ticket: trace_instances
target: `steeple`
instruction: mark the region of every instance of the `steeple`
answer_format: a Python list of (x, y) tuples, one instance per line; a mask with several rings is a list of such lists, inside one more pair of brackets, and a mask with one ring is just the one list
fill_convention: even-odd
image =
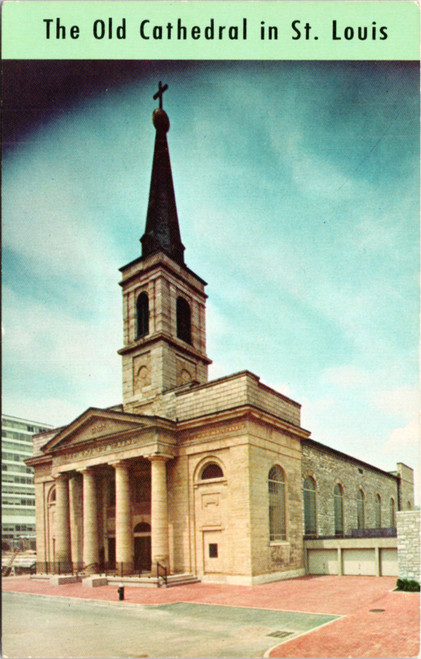
[(118, 351), (122, 358), (124, 411), (172, 417), (175, 412), (173, 390), (206, 383), (208, 378), (208, 366), (211, 362), (206, 354), (206, 282), (184, 265), (184, 247), (181, 241), (166, 134), (169, 129), (169, 119), (162, 107), (162, 95), (168, 86), (159, 83), (159, 89), (153, 98), (159, 98), (159, 108), (154, 111), (153, 118), (156, 135), (147, 218), (145, 232), (141, 239), (143, 255), (121, 268), (122, 276), (124, 346)]
[(145, 231), (141, 239), (143, 258), (160, 251), (164, 252), (180, 265), (184, 266), (184, 247), (181, 241), (175, 198), (168, 145), (166, 135), (170, 127), (168, 115), (162, 108), (162, 94), (169, 86), (159, 83), (159, 89), (153, 98), (159, 98), (159, 108), (153, 111), (153, 122), (156, 133), (148, 207)]

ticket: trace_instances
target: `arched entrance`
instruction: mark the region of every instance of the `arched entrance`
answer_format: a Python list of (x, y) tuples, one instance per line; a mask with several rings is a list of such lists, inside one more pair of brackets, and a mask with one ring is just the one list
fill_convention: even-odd
[(136, 572), (149, 572), (151, 569), (151, 527), (149, 523), (145, 522), (141, 522), (134, 527), (134, 568)]

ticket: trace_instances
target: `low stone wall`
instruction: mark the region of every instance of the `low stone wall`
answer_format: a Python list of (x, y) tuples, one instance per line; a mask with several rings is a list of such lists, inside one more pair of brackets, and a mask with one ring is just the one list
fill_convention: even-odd
[(420, 554), (420, 510), (406, 510), (397, 513), (398, 547), (398, 558), (399, 578), (415, 580), (421, 583)]

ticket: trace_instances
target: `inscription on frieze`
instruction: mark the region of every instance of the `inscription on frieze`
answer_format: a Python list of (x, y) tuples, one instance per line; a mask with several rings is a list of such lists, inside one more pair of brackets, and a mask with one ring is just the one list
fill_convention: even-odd
[(86, 448), (73, 451), (65, 455), (57, 456), (54, 461), (58, 465), (83, 458), (93, 457), (99, 454), (106, 454), (125, 447), (134, 445), (138, 443), (138, 438), (120, 438), (122, 439), (113, 440), (106, 443), (101, 442), (101, 444), (97, 446), (86, 447)]
[(216, 436), (224, 435), (228, 433), (233, 432), (244, 429), (244, 424), (236, 424), (227, 427), (214, 429), (205, 431), (195, 434), (194, 433), (193, 439), (204, 439)]

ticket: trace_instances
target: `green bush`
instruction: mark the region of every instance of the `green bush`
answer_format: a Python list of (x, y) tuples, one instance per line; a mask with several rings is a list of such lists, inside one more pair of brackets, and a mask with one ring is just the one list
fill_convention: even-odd
[(397, 590), (411, 592), (419, 592), (420, 590), (420, 585), (416, 580), (402, 579), (398, 579), (397, 582)]

